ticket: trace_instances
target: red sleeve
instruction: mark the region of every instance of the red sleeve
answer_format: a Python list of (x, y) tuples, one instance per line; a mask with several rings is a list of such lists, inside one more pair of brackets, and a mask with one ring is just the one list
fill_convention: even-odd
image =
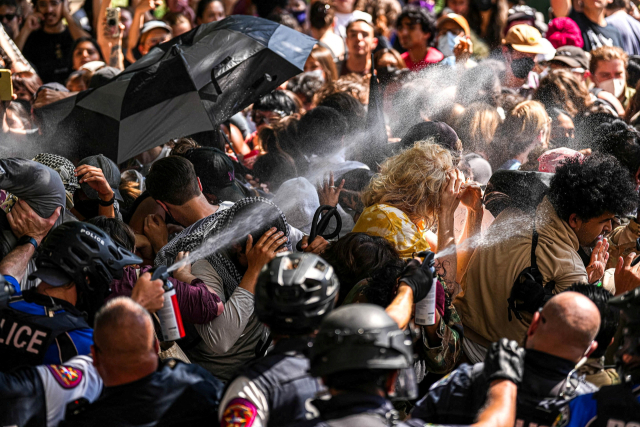
[(169, 278), (176, 288), (176, 294), (183, 319), (188, 323), (197, 324), (202, 324), (207, 323), (219, 316), (222, 313), (224, 306), (220, 298), (217, 294), (210, 292), (206, 285), (199, 279), (194, 279), (190, 285), (173, 278)]

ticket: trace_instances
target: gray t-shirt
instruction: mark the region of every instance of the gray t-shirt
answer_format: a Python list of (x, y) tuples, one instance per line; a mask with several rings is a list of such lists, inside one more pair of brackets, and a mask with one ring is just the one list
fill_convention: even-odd
[(193, 364), (199, 364), (221, 380), (226, 381), (230, 380), (238, 368), (256, 357), (256, 348), (264, 344), (268, 335), (268, 330), (257, 318), (254, 313), (254, 294), (238, 286), (227, 302), (225, 297), (223, 284), (221, 278), (208, 261), (204, 260), (199, 260), (192, 265), (192, 274), (205, 282), (209, 289), (220, 297), (225, 306), (222, 315), (208, 323), (195, 326), (202, 339), (198, 345), (185, 352)]
[(623, 11), (619, 11), (606, 18), (607, 24), (617, 29), (620, 34), (620, 40), (622, 49), (630, 55), (640, 55), (640, 22)]

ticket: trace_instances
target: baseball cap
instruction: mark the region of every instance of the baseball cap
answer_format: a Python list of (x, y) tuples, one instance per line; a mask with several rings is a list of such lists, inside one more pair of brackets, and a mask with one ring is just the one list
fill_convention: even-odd
[(443, 15), (438, 19), (437, 23), (437, 27), (439, 27), (445, 22), (450, 20), (454, 22), (461, 27), (464, 31), (466, 35), (470, 36), (471, 34), (470, 28), (467, 20), (461, 15), (454, 13), (448, 13)]
[(347, 30), (350, 26), (350, 25), (356, 22), (364, 22), (368, 24), (373, 27), (373, 21), (372, 16), (368, 13), (362, 11), (356, 10), (352, 13), (351, 19), (350, 17), (348, 24), (346, 26)]
[(574, 46), (560, 46), (556, 51), (556, 53), (552, 61), (560, 62), (569, 66), (572, 68), (581, 68), (585, 70), (589, 70), (589, 59), (586, 52), (582, 49), (578, 47)]
[(109, 66), (105, 66), (94, 73), (91, 79), (89, 84), (89, 88), (96, 88), (102, 86), (107, 83), (121, 72), (120, 70), (114, 67)]
[(511, 46), (514, 50), (525, 53), (538, 54), (546, 54), (550, 51), (549, 46), (541, 41), (542, 37), (539, 31), (535, 28), (529, 25), (524, 25), (516, 25), (510, 28), (505, 38), (502, 40), (502, 44)]
[(83, 65), (82, 65), (80, 69), (89, 71), (94, 73), (106, 66), (106, 63), (103, 61), (91, 61), (87, 63)]
[(153, 20), (145, 23), (142, 28), (140, 33), (141, 35), (146, 33), (154, 29), (161, 28), (169, 32), (173, 31), (169, 25), (162, 21), (157, 20)]
[(408, 148), (414, 145), (418, 141), (424, 141), (433, 138), (435, 143), (454, 152), (458, 152), (458, 144), (459, 138), (457, 134), (450, 126), (443, 122), (439, 122), (422, 122), (415, 125), (410, 128), (402, 139), (399, 144), (401, 149)]
[(576, 157), (581, 162), (584, 160), (584, 155), (577, 151), (564, 147), (559, 148), (547, 151), (538, 158), (539, 166), (539, 172), (555, 173), (557, 167), (561, 166), (565, 160)]
[[(99, 155), (90, 156), (83, 159), (78, 163), (78, 166), (85, 165), (96, 167), (102, 170), (103, 174), (113, 191), (116, 199), (119, 201), (124, 201), (118, 189), (121, 179), (119, 168), (114, 162), (102, 154), (97, 154)], [(80, 187), (88, 198), (94, 200), (99, 199), (98, 193), (86, 183), (80, 183)]]
[(535, 23), (536, 17), (536, 10), (526, 5), (517, 5), (508, 10), (508, 18), (507, 22), (509, 23), (515, 21), (526, 20), (530, 20)]
[(473, 173), (473, 179), (477, 182), (482, 185), (486, 185), (488, 182), (492, 174), (492, 169), (488, 161), (483, 158), (479, 155), (475, 153), (469, 153), (464, 156), (464, 160), (469, 166)]
[(200, 180), (204, 193), (215, 195), (220, 201), (236, 202), (245, 197), (235, 178), (235, 173), (232, 161), (226, 154), (217, 148), (209, 147), (202, 147), (188, 150), (183, 156), (193, 164), (196, 174)]

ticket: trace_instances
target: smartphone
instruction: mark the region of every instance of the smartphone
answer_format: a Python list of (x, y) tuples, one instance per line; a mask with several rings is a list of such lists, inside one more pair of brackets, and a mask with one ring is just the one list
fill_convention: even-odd
[(108, 34), (113, 37), (118, 37), (120, 34), (120, 8), (112, 8), (110, 7), (106, 9), (106, 25)]
[(4, 69), (0, 69), (0, 101), (11, 101), (13, 96), (12, 78), (11, 77), (12, 75), (10, 70)]

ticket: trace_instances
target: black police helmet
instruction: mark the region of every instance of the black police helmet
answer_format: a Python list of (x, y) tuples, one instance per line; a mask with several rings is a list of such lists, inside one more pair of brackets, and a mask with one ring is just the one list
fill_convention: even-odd
[[(82, 222), (69, 222), (61, 225), (50, 232), (38, 250), (36, 261), (36, 270), (30, 277), (36, 277), (53, 286), (61, 286), (72, 282), (93, 291), (110, 284), (112, 280), (122, 278), (124, 266), (141, 263), (142, 259), (114, 243), (108, 234), (94, 225)], [(86, 279), (87, 275), (91, 279), (89, 284)]]
[(324, 316), (333, 309), (339, 289), (339, 283), (332, 267), (324, 260), (318, 256), (310, 253), (286, 253), (279, 255), (264, 267), (259, 277), (255, 293), (255, 309), (258, 319), (269, 326), (273, 332), (290, 335), (310, 333), (317, 329)]
[(310, 373), (316, 377), (320, 377), (340, 372), (365, 369), (374, 370), (394, 370), (412, 367), (413, 359), (412, 343), (408, 331), (401, 330), (396, 323), (381, 307), (370, 304), (354, 304), (340, 307), (330, 313), (322, 322), (311, 352), (310, 363)]

